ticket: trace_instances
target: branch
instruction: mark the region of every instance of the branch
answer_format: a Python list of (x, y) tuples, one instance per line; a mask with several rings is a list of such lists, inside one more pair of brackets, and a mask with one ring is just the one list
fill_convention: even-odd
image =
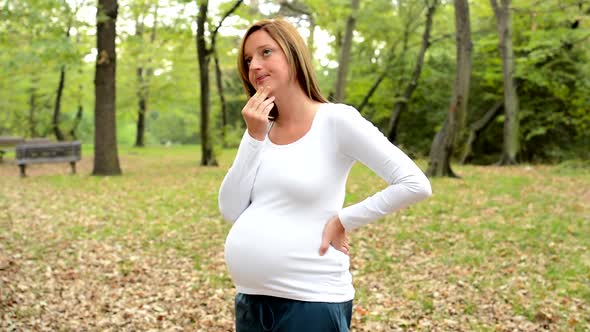
[(436, 9), (437, 3), (435, 0), (427, 9), (425, 29), (423, 34), (423, 38), (421, 47), (417, 62), (411, 80), (406, 89), (404, 96), (407, 99), (409, 99), (417, 85), (420, 75), (426, 52), (430, 45), (430, 35), (432, 24), (434, 14)]
[(220, 29), (225, 19), (238, 9), (237, 8), (243, 3), (243, 0), (237, 0), (234, 4), (232, 8), (227, 12), (225, 14), (215, 29), (212, 34), (211, 45), (209, 51), (208, 49), (208, 53), (211, 53), (215, 46), (215, 43), (218, 30)]
[(150, 38), (150, 42), (153, 44), (155, 40), (156, 36), (157, 23), (158, 15), (159, 4), (157, 2), (154, 9), (154, 16), (153, 20), (154, 20)]
[[(367, 105), (370, 99), (376, 91), (379, 86), (386, 77), (390, 70), (399, 60), (400, 57), (396, 58), (395, 56), (396, 50), (400, 42), (399, 38), (389, 49), (389, 51), (383, 56), (384, 60), (385, 68), (380, 74), (375, 81), (359, 105), (356, 107), (359, 112), (361, 112), (363, 108)], [(398, 61), (393, 61), (397, 59)]]
[(308, 10), (301, 8), (297, 8), (299, 7), (295, 6), (295, 3), (291, 3), (287, 1), (281, 1), (280, 4), (281, 6), (286, 8), (290, 10), (295, 13), (300, 13), (298, 14), (306, 15), (310, 17), (312, 16), (312, 13)]
[(500, 17), (500, 9), (496, 0), (490, 0), (491, 4), (491, 5), (496, 16), (496, 17)]
[(542, 9), (534, 8), (533, 6), (524, 8), (511, 7), (510, 10), (511, 10), (518, 13), (554, 13), (557, 11), (563, 11), (566, 9), (576, 6), (574, 3), (573, 5), (556, 7), (550, 7)]
[[(454, 33), (443, 34), (439, 36), (436, 38), (432, 38), (430, 41), (430, 45), (447, 39), (454, 38), (456, 37), (456, 33), (452, 32)], [(475, 31), (472, 31), (471, 35), (474, 36), (478, 36), (481, 34), (493, 33), (494, 31), (490, 29), (483, 28), (483, 29)], [(418, 45), (417, 41), (416, 43), (411, 44), (411, 46), (416, 46)]]

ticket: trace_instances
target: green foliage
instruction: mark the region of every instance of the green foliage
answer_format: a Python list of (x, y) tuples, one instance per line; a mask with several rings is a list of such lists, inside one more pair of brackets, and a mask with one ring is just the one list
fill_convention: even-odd
[(194, 144), (200, 142), (200, 138), (197, 134), (198, 122), (198, 114), (195, 112), (191, 117), (176, 111), (176, 113), (168, 111), (169, 112), (163, 112), (157, 119), (149, 121), (149, 128), (148, 132), (153, 136), (158, 143), (163, 144), (168, 142), (185, 144), (190, 143)]
[[(525, 1), (518, 3), (511, 13), (513, 24), (513, 42), (516, 60), (516, 71), (515, 76), (518, 88), (520, 111), (521, 160), (538, 162), (545, 161), (558, 161), (576, 156), (581, 157), (588, 154), (581, 153), (584, 143), (588, 138), (588, 112), (590, 105), (587, 98), (590, 88), (588, 81), (590, 50), (586, 44), (581, 41), (588, 36), (588, 25), (583, 23), (584, 11), (575, 4), (560, 6), (553, 1), (541, 2)], [(490, 29), (489, 33), (474, 39), (474, 61), (471, 93), (470, 102), (471, 107), (470, 122), (476, 121), (493, 105), (503, 98), (501, 61), (497, 47), (498, 39), (492, 12), (482, 7), (482, 10), (472, 11), (472, 17), (486, 25), (475, 26), (474, 31)], [(501, 151), (503, 126), (496, 123), (485, 130), (476, 149), (477, 159), (481, 162), (488, 159), (490, 153), (497, 156)], [(583, 19), (578, 29), (572, 29), (572, 18)]]
[[(51, 136), (51, 123), (60, 69), (64, 65), (67, 71), (59, 126), (67, 133), (74, 125), (76, 112), (81, 105), (84, 113), (76, 134), (86, 142), (93, 142), (95, 31), (95, 2), (71, 1), (59, 5), (49, 0), (4, 1), (0, 13), (0, 104), (0, 135)], [(573, 1), (550, 1), (522, 0), (512, 4), (513, 36), (520, 107), (522, 155), (524, 161), (558, 161), (570, 158), (586, 158), (585, 147), (590, 137), (590, 62), (588, 5)], [(192, 1), (122, 0), (119, 7), (117, 54), (117, 119), (120, 144), (132, 144), (138, 113), (138, 92), (141, 87), (149, 87), (148, 111), (146, 133), (148, 142), (156, 144), (163, 142), (199, 142), (199, 87), (194, 34), (196, 3)], [(363, 114), (383, 130), (387, 130), (394, 104), (409, 82), (420, 47), (424, 27), (425, 1), (376, 1), (362, 1), (357, 17), (345, 102), (357, 107), (380, 74), (385, 73), (384, 79), (363, 110)], [(399, 125), (398, 143), (412, 154), (427, 155), (433, 138), (446, 114), (453, 85), (455, 60), (454, 15), (452, 3), (440, 0), (433, 22), (430, 47), (427, 53), (418, 86)], [(469, 102), (468, 123), (476, 121), (503, 96), (502, 73), (495, 17), (488, 1), (472, 1), (470, 5), (473, 47), (473, 69)], [(228, 143), (233, 146), (241, 135), (244, 126), (240, 111), (247, 100), (236, 72), (236, 55), (242, 32), (254, 20), (277, 14), (281, 7), (272, 1), (254, 1), (241, 7), (220, 31), (216, 44), (223, 76), (224, 93), (228, 112)], [(339, 40), (350, 12), (350, 1), (334, 0), (298, 0), (297, 5), (308, 10), (316, 25), (315, 49), (325, 58), (313, 58), (323, 95), (330, 95), (336, 73)], [(502, 147), (502, 124), (496, 121), (483, 132), (474, 147), (474, 161), (479, 164), (496, 162)], [(221, 145), (221, 106), (211, 62), (211, 115), (215, 144)], [(210, 24), (214, 25), (234, 2), (228, 0), (216, 5), (209, 3)], [(310, 15), (288, 17), (304, 32), (309, 25)], [(154, 76), (140, 84), (137, 75), (137, 68), (150, 69)], [(158, 8), (155, 39), (151, 41), (157, 2)], [(143, 35), (136, 34), (138, 25), (143, 28)], [(67, 26), (71, 24), (70, 37), (66, 37)], [(328, 40), (318, 39), (321, 34), (328, 35)]]

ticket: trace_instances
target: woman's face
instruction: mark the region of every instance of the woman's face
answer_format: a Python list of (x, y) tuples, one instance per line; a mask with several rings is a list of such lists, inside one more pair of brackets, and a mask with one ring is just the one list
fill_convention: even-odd
[(274, 94), (283, 87), (289, 84), (290, 79), (288, 62), (284, 53), (280, 47), (270, 36), (265, 30), (257, 30), (248, 37), (244, 46), (244, 58), (248, 72), (248, 77), (250, 82), (254, 87), (257, 90), (264, 86), (270, 87), (270, 95)]

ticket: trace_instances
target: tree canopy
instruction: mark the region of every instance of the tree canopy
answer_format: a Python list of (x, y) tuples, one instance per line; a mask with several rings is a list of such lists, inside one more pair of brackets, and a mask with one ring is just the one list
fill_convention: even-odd
[[(413, 76), (422, 47), (428, 9), (433, 1), (387, 0), (361, 1), (354, 11), (349, 0), (290, 0), (276, 1), (252, 0), (246, 2), (226, 18), (216, 37), (216, 53), (222, 81), (226, 115), (222, 114), (221, 100), (215, 90), (213, 61), (210, 67), (211, 87), (209, 123), (213, 145), (237, 145), (244, 129), (240, 111), (246, 101), (236, 70), (237, 47), (242, 33), (249, 24), (263, 17), (284, 16), (298, 27), (306, 40), (313, 43), (313, 59), (324, 95), (334, 95), (341, 51), (349, 17), (355, 17), (343, 102), (362, 108), (361, 113), (387, 134), (396, 103), (404, 101), (407, 107), (399, 116), (395, 142), (412, 155), (427, 156), (434, 136), (442, 128), (452, 94), (456, 67), (454, 13), (453, 2), (440, 1), (433, 16), (428, 48), (425, 53), (418, 83), (408, 100), (403, 100), (405, 90), (414, 80)], [(61, 68), (66, 68), (58, 125), (67, 138), (75, 137), (92, 144), (94, 135), (94, 67), (96, 59), (96, 3), (83, 0), (38, 0), (12, 1), (2, 0), (0, 16), (0, 134), (30, 137), (54, 136), (53, 122)], [(529, 162), (543, 162), (587, 157), (590, 139), (590, 4), (572, 0), (521, 0), (510, 5), (515, 72), (514, 79), (519, 100), (520, 140), (519, 160)], [(133, 145), (136, 140), (141, 85), (149, 84), (149, 101), (145, 115), (145, 144), (201, 144), (200, 83), (195, 39), (198, 8), (196, 1), (170, 0), (121, 0), (117, 22), (117, 93), (116, 106), (118, 144)], [(498, 45), (497, 21), (489, 0), (470, 2), (471, 38), (473, 44), (469, 101), (466, 110), (466, 128), (478, 121), (503, 98), (502, 60)], [(473, 141), (469, 161), (485, 164), (497, 162), (502, 154), (504, 113), (500, 111)], [(206, 33), (210, 34), (236, 2), (227, 0), (209, 2)], [(455, 157), (460, 156), (467, 134), (467, 129), (459, 135)], [(138, 79), (137, 67), (150, 68), (150, 79)], [(151, 39), (152, 29), (157, 37)]]

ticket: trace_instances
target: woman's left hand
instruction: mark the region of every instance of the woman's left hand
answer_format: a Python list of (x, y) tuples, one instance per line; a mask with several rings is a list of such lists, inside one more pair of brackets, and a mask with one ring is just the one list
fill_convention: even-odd
[(341, 223), (341, 222), (337, 214), (329, 220), (324, 227), (320, 249), (320, 256), (323, 256), (331, 245), (336, 249), (342, 252), (347, 255), (349, 255), (349, 249), (348, 236), (345, 229)]

